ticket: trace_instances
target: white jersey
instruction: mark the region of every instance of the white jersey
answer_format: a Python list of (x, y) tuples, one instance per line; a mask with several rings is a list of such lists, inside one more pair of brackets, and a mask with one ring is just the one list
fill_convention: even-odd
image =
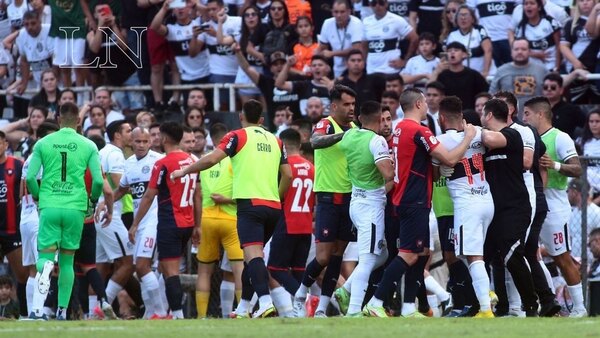
[[(552, 157), (554, 155), (562, 163), (566, 163), (566, 161), (578, 155), (573, 141), (568, 134), (557, 130), (558, 134), (556, 135), (554, 147), (556, 154), (548, 154)], [(550, 213), (560, 212), (569, 213), (571, 207), (570, 206), (566, 189), (562, 190), (550, 188), (545, 188), (544, 191), (549, 210)]]
[[(326, 19), (323, 24), (319, 37), (319, 43), (329, 45), (332, 51), (338, 51), (350, 48), (353, 44), (362, 42), (364, 38), (363, 24), (361, 20), (351, 15), (349, 22), (343, 29), (338, 28), (336, 23), (335, 18)], [(347, 69), (344, 57), (334, 56), (334, 73), (335, 77), (339, 77)]]
[[(32, 223), (37, 224), (39, 221), (39, 217), (37, 205), (34, 201), (31, 194), (27, 193), (22, 197), (21, 208), (20, 220), (20, 224), (27, 224)], [(27, 174), (29, 165), (31, 160), (31, 156), (24, 161), (22, 169), (22, 175), (21, 179), (25, 181)], [(36, 178), (41, 181), (43, 170), (41, 166)]]
[(42, 25), (41, 30), (37, 37), (33, 37), (23, 28), (20, 30), (15, 42), (19, 52), (19, 54), (25, 56), (30, 66), (35, 83), (41, 86), (41, 72), (51, 67), (52, 63), (52, 57), (54, 50), (54, 44), (49, 37), (50, 26)]
[[(562, 27), (570, 17), (566, 12), (564, 8), (550, 1), (545, 1), (544, 8), (547, 15), (555, 19), (559, 22)], [(512, 20), (512, 26), (516, 26), (520, 22), (523, 15), (523, 8), (522, 4), (518, 4), (520, 5), (516, 6), (513, 12), (511, 22)]]
[(178, 68), (181, 75), (181, 79), (185, 81), (193, 81), (210, 75), (210, 72), (208, 60), (208, 51), (205, 49), (193, 58), (189, 54), (189, 48), (190, 42), (193, 37), (193, 27), (201, 24), (200, 19), (196, 18), (186, 25), (181, 25), (177, 23), (170, 24), (166, 24), (167, 30), (166, 38), (169, 43), (169, 47), (175, 56), (175, 60)]
[(18, 30), (22, 28), (23, 22), (23, 16), (28, 10), (28, 6), (27, 1), (23, 1), (20, 7), (17, 7), (15, 1), (7, 7), (7, 13), (10, 24), (13, 29)]
[[(486, 181), (483, 157), (485, 153), (485, 148), (481, 140), (481, 128), (477, 127), (477, 132), (460, 162), (455, 165), (454, 172), (446, 181), (447, 187), (456, 209), (464, 208), (475, 203), (481, 204), (481, 203), (493, 205), (493, 201), (488, 182)], [(450, 151), (458, 146), (464, 138), (464, 132), (458, 132), (455, 130), (447, 130), (445, 134), (440, 135), (436, 137), (441, 144)]]
[(434, 57), (428, 60), (420, 54), (410, 58), (407, 62), (405, 68), (399, 73), (402, 75), (411, 75), (413, 76), (423, 74), (429, 74), (433, 73), (435, 69), (438, 65), (440, 61), (439, 57)]
[[(198, 36), (198, 39), (204, 42), (209, 52), (209, 61), (210, 73), (213, 74), (231, 76), (236, 76), (238, 68), (237, 60), (230, 46), (218, 45), (216, 36), (212, 36), (206, 33), (203, 33)], [(241, 32), (242, 22), (242, 18), (237, 16), (227, 16), (226, 20), (223, 24), (223, 35), (232, 36), (236, 41)], [(209, 24), (216, 32), (218, 27), (217, 23), (210, 21)]]
[[(141, 200), (147, 188), (151, 176), (151, 172), (154, 165), (158, 160), (164, 157), (164, 155), (150, 150), (144, 158), (138, 160), (135, 155), (130, 156), (125, 162), (125, 171), (120, 181), (119, 185), (122, 187), (129, 187), (133, 201), (134, 213), (137, 214)], [(158, 206), (156, 197), (155, 197), (147, 213), (140, 222), (139, 229), (142, 229), (148, 226), (152, 227), (156, 227), (158, 220), (157, 218)]]
[[(111, 182), (111, 173), (123, 175), (125, 171), (125, 160), (124, 156), (123, 151), (119, 148), (108, 142), (99, 152), (101, 168), (106, 175), (113, 188), (118, 186), (119, 182)], [(120, 219), (122, 211), (122, 201), (115, 201), (113, 205), (113, 219), (118, 218)]]
[(391, 74), (398, 73), (398, 69), (389, 66), (390, 61), (399, 59), (402, 55), (398, 45), (399, 40), (405, 39), (413, 30), (413, 29), (404, 18), (389, 12), (387, 12), (385, 16), (378, 20), (374, 15), (364, 18), (364, 36), (365, 40), (368, 44), (367, 69), (368, 74), (378, 73)]
[(479, 20), (479, 24), (483, 26), (487, 31), (492, 41), (496, 41), (507, 40), (508, 36), (508, 31), (510, 27), (506, 22), (510, 22), (515, 6), (517, 6), (517, 1), (513, 0), (467, 0), (467, 5), (470, 7), (475, 9)]
[[(528, 127), (517, 123), (511, 123), (510, 128), (518, 131), (521, 137), (524, 146), (524, 150), (528, 150), (535, 151), (535, 145), (536, 140), (532, 130)], [(532, 209), (531, 217), (533, 218), (535, 214), (537, 204), (536, 201), (536, 194), (534, 184), (534, 180), (533, 173), (529, 170), (524, 170), (523, 175), (524, 181), (530, 198), (530, 202)]]
[(545, 52), (546, 56), (545, 63), (536, 58), (529, 58), (533, 61), (545, 65), (546, 69), (550, 71), (556, 67), (556, 48), (558, 48), (553, 38), (553, 34), (561, 29), (560, 23), (555, 19), (549, 16), (547, 16), (542, 18), (540, 22), (535, 26), (533, 26), (528, 23), (523, 26), (522, 27), (518, 21), (513, 27), (515, 38), (519, 38), (523, 37), (527, 39), (531, 50)]
[[(600, 160), (589, 160), (587, 168), (587, 177), (589, 183), (595, 192), (600, 192)], [(592, 138), (582, 145), (583, 155), (590, 157), (600, 157), (600, 139)]]
[(465, 46), (470, 55), (462, 61), (464, 65), (478, 72), (482, 72), (484, 69), (484, 51), (482, 47), (482, 42), (489, 38), (487, 31), (483, 26), (475, 25), (471, 31), (465, 34), (458, 28), (453, 30), (448, 36), (446, 40), (446, 45), (447, 45), (453, 42), (458, 42)]

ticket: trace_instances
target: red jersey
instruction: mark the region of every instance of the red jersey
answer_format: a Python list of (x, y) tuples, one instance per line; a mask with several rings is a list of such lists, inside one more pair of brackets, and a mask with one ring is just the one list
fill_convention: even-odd
[(149, 183), (149, 188), (158, 189), (158, 194), (157, 198), (158, 204), (158, 226), (169, 227), (187, 228), (195, 226), (194, 217), (194, 208), (193, 199), (196, 186), (199, 179), (198, 173), (189, 174), (173, 181), (170, 179), (170, 175), (173, 171), (181, 169), (190, 165), (195, 161), (190, 155), (182, 151), (174, 151), (157, 161), (153, 167), (151, 177)]
[(392, 149), (396, 166), (395, 183), (393, 197), (393, 204), (397, 206), (420, 208), (431, 208), (431, 202), (433, 178), (432, 160), (430, 154), (439, 144), (436, 138), (428, 127), (422, 125), (414, 120), (404, 119), (396, 126), (393, 134), (392, 143)]
[(284, 215), (288, 234), (312, 234), (312, 224), (315, 201), (315, 194), (313, 191), (315, 169), (313, 164), (299, 155), (293, 155), (288, 157), (288, 162), (291, 168), (292, 174), (292, 183), (285, 196), (283, 204), (284, 210)]
[(20, 193), (20, 185), (22, 174), (23, 162), (18, 159), (8, 155), (5, 162), (0, 165), (0, 236), (15, 234), (19, 231), (19, 229), (21, 210), (20, 204), (21, 200), (19, 195)]

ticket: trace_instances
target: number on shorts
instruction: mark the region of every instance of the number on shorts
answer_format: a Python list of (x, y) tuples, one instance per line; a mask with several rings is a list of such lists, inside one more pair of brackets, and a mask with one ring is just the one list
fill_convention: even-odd
[(153, 248), (154, 244), (154, 238), (148, 237), (147, 237), (144, 244), (144, 247), (151, 249)]
[(66, 181), (67, 171), (67, 153), (65, 152), (60, 152), (61, 158), (61, 181), (64, 182)]
[(562, 231), (558, 233), (555, 233), (553, 234), (554, 242), (555, 245), (563, 244), (564, 240)]
[(197, 174), (189, 174), (181, 177), (181, 181), (184, 185), (180, 202), (180, 207), (184, 207), (193, 206), (193, 194), (196, 184)]
[(478, 169), (480, 174), (481, 180), (484, 180), (484, 169), (483, 158), (482, 154), (478, 153), (473, 155), (471, 159), (467, 158), (462, 158), (460, 162), (464, 168), (465, 174), (468, 180), (468, 184), (471, 185), (474, 183), (472, 170), (471, 169), (471, 163), (474, 168)]
[[(312, 192), (313, 185), (313, 181), (310, 179), (295, 178), (292, 183), (292, 187), (296, 189), (296, 190), (292, 204), (291, 209), (292, 212), (310, 212), (310, 208), (308, 204), (309, 199)], [(300, 200), (302, 192), (304, 188), (304, 198), (305, 196), (304, 202), (302, 206), (300, 206)]]

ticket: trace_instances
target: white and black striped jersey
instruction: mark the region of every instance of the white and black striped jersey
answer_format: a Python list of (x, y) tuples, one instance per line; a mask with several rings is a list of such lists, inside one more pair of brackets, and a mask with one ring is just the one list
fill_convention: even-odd
[[(211, 74), (233, 76), (237, 75), (238, 63), (231, 46), (219, 45), (216, 37), (204, 32), (199, 35), (198, 39), (204, 42), (209, 52), (209, 65)], [(226, 36), (231, 36), (236, 40), (241, 33), (242, 18), (237, 16), (227, 16), (226, 20), (223, 24), (223, 34)], [(209, 23), (214, 30), (217, 31), (218, 25), (216, 22), (210, 21)]]
[(189, 48), (191, 40), (193, 37), (193, 27), (201, 25), (200, 18), (196, 18), (186, 25), (181, 25), (177, 23), (167, 24), (167, 31), (166, 38), (169, 44), (169, 46), (175, 57), (175, 61), (179, 69), (183, 81), (193, 81), (210, 75), (208, 60), (208, 51), (205, 49), (193, 58), (189, 54)]
[[(536, 26), (533, 26), (528, 23), (522, 26), (520, 22), (515, 26), (513, 26), (515, 38), (525, 37), (529, 42), (530, 49), (537, 51), (546, 51), (546, 59), (543, 63), (548, 71), (556, 68), (556, 49), (557, 47), (553, 38), (554, 32), (560, 30), (561, 26), (557, 20), (549, 16), (544, 16)], [(531, 58), (531, 60), (542, 63), (539, 59)]]
[(508, 35), (509, 25), (506, 24), (511, 20), (511, 16), (517, 4), (517, 0), (467, 0), (467, 5), (470, 7), (475, 9), (479, 20), (479, 24), (483, 26), (487, 31), (491, 40), (495, 41), (508, 40)]
[(453, 42), (458, 42), (465, 46), (469, 53), (469, 57), (463, 60), (463, 64), (468, 67), (479, 72), (484, 71), (484, 52), (481, 45), (483, 41), (490, 38), (485, 28), (479, 25), (475, 25), (471, 31), (465, 35), (458, 27), (451, 31), (446, 40), (446, 45), (447, 45)]
[[(566, 25), (563, 27), (561, 35), (561, 43), (569, 46), (574, 55), (584, 64), (586, 68), (591, 70), (595, 69), (597, 61), (597, 57), (600, 47), (600, 38), (592, 39), (584, 27), (587, 21), (587, 17), (581, 15), (575, 24), (572, 19), (567, 21)], [(573, 69), (573, 66), (567, 59), (567, 69), (570, 73)]]
[(15, 42), (20, 55), (25, 56), (30, 66), (35, 83), (41, 86), (41, 72), (52, 66), (52, 56), (54, 52), (54, 44), (52, 40), (48, 38), (50, 27), (51, 26), (43, 25), (40, 32), (36, 37), (32, 37), (23, 27), (19, 32), (19, 34)]
[(398, 46), (398, 41), (406, 38), (413, 29), (405, 19), (388, 11), (385, 16), (379, 19), (372, 15), (364, 19), (364, 37), (368, 44), (367, 71), (368, 74), (379, 73), (389, 74), (398, 73), (398, 70), (388, 65), (389, 61), (401, 58), (401, 52)]

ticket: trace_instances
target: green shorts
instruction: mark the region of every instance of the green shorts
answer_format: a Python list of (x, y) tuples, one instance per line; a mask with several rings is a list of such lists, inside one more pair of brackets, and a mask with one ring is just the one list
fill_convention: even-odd
[(66, 209), (60, 208), (45, 208), (40, 211), (40, 223), (38, 237), (38, 250), (48, 249), (54, 247), (67, 250), (78, 250), (83, 228), (85, 212), (81, 210)]

